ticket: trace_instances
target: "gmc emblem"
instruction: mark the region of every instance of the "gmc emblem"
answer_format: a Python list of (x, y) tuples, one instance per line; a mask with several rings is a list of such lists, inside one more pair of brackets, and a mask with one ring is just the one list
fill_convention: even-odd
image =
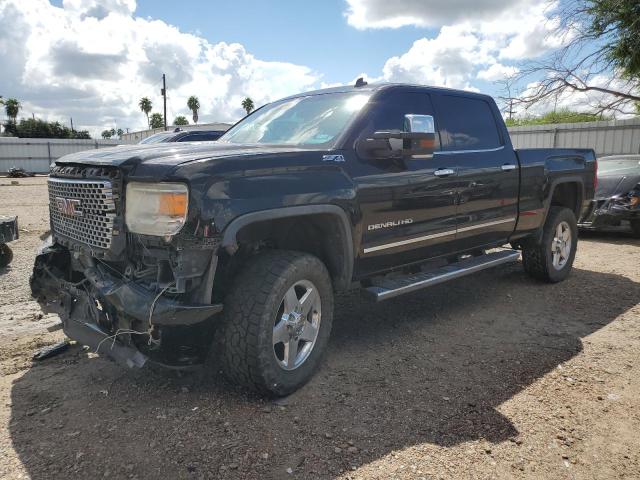
[(81, 205), (81, 201), (78, 199), (71, 199), (60, 197), (56, 197), (55, 200), (59, 211), (64, 214), (70, 216), (82, 216), (83, 214), (82, 210), (79, 208)]

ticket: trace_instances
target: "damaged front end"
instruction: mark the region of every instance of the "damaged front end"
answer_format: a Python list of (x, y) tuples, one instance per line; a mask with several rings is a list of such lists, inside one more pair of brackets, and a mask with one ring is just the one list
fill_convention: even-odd
[(148, 360), (171, 367), (182, 368), (202, 363), (206, 357), (211, 341), (215, 317), (222, 309), (222, 304), (212, 303), (212, 288), (217, 262), (215, 238), (207, 238), (191, 227), (173, 238), (157, 238), (129, 233), (124, 227), (123, 184), (120, 171), (77, 166), (53, 169), (49, 184), (52, 234), (36, 257), (31, 280), (32, 293), (44, 311), (59, 314), (65, 334), (97, 353), (104, 354), (129, 367), (142, 367)]
[(178, 299), (179, 295), (166, 295), (166, 288), (157, 292), (148, 290), (132, 281), (119, 278), (102, 263), (81, 253), (71, 252), (64, 246), (48, 243), (37, 256), (31, 278), (32, 295), (40, 302), (43, 311), (59, 314), (65, 334), (70, 338), (88, 347), (96, 353), (106, 354), (117, 361), (131, 367), (142, 367), (148, 358), (167, 366), (182, 367), (201, 363), (206, 355), (208, 344), (204, 339), (209, 338), (210, 324), (206, 321), (222, 310), (222, 304), (190, 304)]
[(619, 225), (624, 221), (635, 222), (640, 221), (640, 183), (635, 188), (628, 192), (621, 194), (616, 194), (606, 198), (602, 198), (594, 199), (585, 213), (579, 224), (581, 228), (595, 229), (602, 227)]

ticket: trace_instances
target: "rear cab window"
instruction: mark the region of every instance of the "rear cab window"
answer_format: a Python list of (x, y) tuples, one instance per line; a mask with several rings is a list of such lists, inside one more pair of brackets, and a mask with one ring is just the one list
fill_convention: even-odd
[(438, 127), (439, 127), (443, 151), (488, 150), (498, 148), (503, 145), (492, 109), (488, 102), (480, 98), (469, 97), (454, 95), (436, 95), (433, 99), (437, 112)]

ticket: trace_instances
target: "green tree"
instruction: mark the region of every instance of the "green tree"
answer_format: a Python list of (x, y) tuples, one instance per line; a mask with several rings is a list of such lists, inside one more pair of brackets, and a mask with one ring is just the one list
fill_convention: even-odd
[(588, 113), (578, 112), (567, 109), (562, 109), (554, 112), (549, 112), (539, 117), (532, 117), (508, 119), (506, 121), (507, 126), (518, 126), (539, 125), (565, 123), (575, 123), (590, 122), (602, 120), (611, 120), (610, 116), (599, 115)]
[(17, 122), (17, 117), (21, 108), (21, 104), (17, 99), (13, 98), (9, 98), (1, 102), (4, 104), (6, 115), (12, 120), (14, 124)]
[(164, 119), (162, 114), (158, 113), (153, 113), (150, 118), (150, 128), (154, 129), (157, 128), (162, 128), (164, 125)]
[[(558, 99), (576, 93), (589, 94), (594, 98), (591, 102), (594, 113), (615, 112), (630, 114), (634, 112), (634, 103), (640, 101), (640, 0), (565, 0), (556, 4), (555, 10), (550, 12), (557, 26), (553, 35), (564, 41), (564, 46), (545, 56), (524, 63), (520, 71), (514, 78), (521, 84), (528, 85), (524, 93), (511, 99), (515, 104), (527, 108), (537, 103), (549, 105)], [(614, 81), (601, 81), (608, 76)]]
[(247, 115), (251, 113), (254, 109), (255, 108), (253, 100), (249, 97), (246, 97), (241, 103), (242, 108), (245, 110)]
[(148, 97), (145, 97), (141, 98), (138, 105), (141, 111), (146, 115), (148, 126), (150, 129), (150, 124), (149, 113), (151, 112), (152, 108), (152, 103), (149, 99)]
[(75, 131), (74, 134), (74, 138), (79, 139), (91, 139), (91, 137), (88, 131), (86, 130), (82, 130), (80, 131)]
[(587, 0), (586, 11), (591, 17), (591, 22), (587, 31), (597, 39), (603, 41), (603, 53), (615, 66), (623, 71), (626, 76), (640, 80), (640, 2), (636, 0)]
[(195, 96), (190, 96), (187, 101), (187, 105), (188, 107), (192, 112), (192, 114), (193, 122), (197, 124), (198, 120), (198, 112), (200, 108), (200, 104), (199, 99)]
[(11, 123), (12, 127), (10, 133), (20, 138), (53, 138), (66, 139), (70, 138), (87, 139), (91, 138), (87, 130), (79, 131), (74, 131), (58, 122), (48, 122), (38, 119), (28, 118), (22, 120), (17, 124)]
[(186, 117), (181, 115), (175, 118), (173, 122), (173, 125), (180, 126), (189, 125), (189, 123)]
[(121, 138), (124, 133), (123, 129), (119, 128), (118, 128), (116, 132), (116, 135), (119, 137), (117, 138)]
[(107, 129), (108, 130), (103, 130), (101, 133), (102, 138), (105, 139), (110, 139), (111, 137), (111, 130)]

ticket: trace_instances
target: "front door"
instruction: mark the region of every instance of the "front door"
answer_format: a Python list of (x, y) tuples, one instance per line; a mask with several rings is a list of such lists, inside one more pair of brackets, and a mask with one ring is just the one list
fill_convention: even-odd
[[(456, 223), (457, 159), (448, 155), (432, 158), (408, 158), (401, 160), (376, 160), (357, 158), (351, 173), (356, 185), (362, 217), (356, 276), (362, 276), (448, 253), (455, 236)], [(420, 89), (396, 91), (390, 89), (380, 93), (373, 103), (367, 124), (363, 126), (362, 138), (380, 130), (403, 130), (405, 114), (434, 115), (429, 95)]]

